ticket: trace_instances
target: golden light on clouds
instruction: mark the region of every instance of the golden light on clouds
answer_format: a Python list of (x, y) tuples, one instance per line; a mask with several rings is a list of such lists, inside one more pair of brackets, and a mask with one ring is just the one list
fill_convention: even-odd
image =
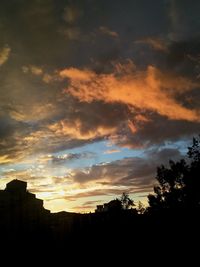
[(1, 157), (0, 155), (0, 160), (1, 164), (5, 164), (10, 162), (12, 160), (10, 160), (8, 155), (2, 155)]
[(104, 154), (108, 154), (119, 153), (120, 151), (120, 149), (108, 149), (110, 150), (106, 150), (104, 153)]
[(70, 136), (73, 138), (75, 138), (81, 140), (86, 140), (104, 136), (107, 135), (113, 134), (116, 130), (116, 127), (108, 126), (107, 127), (103, 126), (98, 126), (94, 128), (96, 129), (89, 129), (84, 131), (83, 128), (83, 122), (80, 120), (78, 119), (73, 121), (69, 121), (61, 120), (61, 121), (51, 125), (49, 125), (49, 129), (51, 129), (57, 135), (63, 135)]
[(3, 47), (5, 48), (0, 49), (0, 66), (4, 64), (8, 59), (11, 51), (11, 48), (7, 46)]
[(119, 71), (109, 74), (97, 74), (91, 70), (83, 70), (72, 68), (66, 69), (60, 72), (60, 76), (68, 78), (70, 82), (69, 86), (65, 89), (65, 93), (69, 93), (81, 101), (90, 102), (97, 100), (103, 101), (107, 103), (112, 103), (116, 102), (123, 103), (127, 105), (131, 105), (139, 109), (152, 111), (173, 120), (200, 121), (200, 117), (199, 110), (190, 109), (185, 107), (182, 103), (177, 100), (177, 96), (181, 96), (186, 92), (192, 90), (200, 85), (186, 78), (163, 73), (155, 67), (149, 65), (145, 71), (138, 71), (131, 68), (129, 63), (126, 68), (123, 68), (121, 74)]

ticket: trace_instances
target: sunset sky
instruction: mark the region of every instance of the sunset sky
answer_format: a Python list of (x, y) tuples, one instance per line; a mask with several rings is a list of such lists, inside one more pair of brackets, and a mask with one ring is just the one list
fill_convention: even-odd
[(191, 137), (200, 132), (200, 1), (195, 0), (31, 0), (0, 0), (0, 188), (4, 188), (8, 180), (17, 179), (27, 181), (29, 190), (44, 200), (44, 207), (54, 212), (63, 210), (78, 212), (87, 212), (95, 210), (95, 206), (120, 196), (123, 192), (127, 192), (136, 202), (140, 201), (147, 202), (146, 198), (155, 183), (156, 167), (161, 164), (165, 164), (171, 159), (177, 160), (184, 155)]

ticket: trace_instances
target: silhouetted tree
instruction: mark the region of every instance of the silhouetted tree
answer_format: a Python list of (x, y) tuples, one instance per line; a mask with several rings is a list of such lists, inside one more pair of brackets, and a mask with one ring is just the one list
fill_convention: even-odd
[(149, 202), (150, 210), (158, 210), (168, 209), (173, 210), (178, 208), (185, 209), (192, 209), (200, 207), (200, 180), (199, 176), (200, 170), (200, 136), (197, 138), (193, 138), (193, 145), (188, 148), (188, 152), (187, 154), (190, 160), (191, 161), (187, 163), (183, 158), (179, 161), (175, 162), (171, 160), (169, 162), (169, 167), (165, 167), (164, 164), (157, 168), (157, 174), (156, 178), (158, 182), (158, 185), (154, 187), (154, 194), (150, 194), (148, 197)]
[(126, 210), (133, 206), (135, 206), (134, 201), (130, 198), (128, 193), (123, 192), (123, 193), (120, 199), (122, 206), (123, 209)]
[(200, 136), (199, 134), (198, 138), (193, 138), (193, 145), (190, 147), (188, 147), (188, 153), (187, 153), (190, 159), (191, 158), (193, 161), (193, 163), (199, 163), (200, 161)]

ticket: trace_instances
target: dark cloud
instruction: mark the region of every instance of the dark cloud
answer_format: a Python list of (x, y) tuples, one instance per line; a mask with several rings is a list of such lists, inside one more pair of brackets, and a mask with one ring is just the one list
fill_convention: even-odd
[[(167, 31), (168, 14), (165, 4), (161, 1), (155, 0), (153, 6), (148, 0), (138, 1), (127, 0), (125, 5), (122, 0), (114, 1), (93, 1), (89, 0), (85, 1), (62, 1), (56, 2), (52, 0), (48, 0), (43, 3), (37, 0), (30, 1), (18, 0), (11, 4), (6, 1), (2, 1), (1, 6), (1, 36), (3, 36), (4, 43), (8, 43), (13, 49), (16, 60), (25, 64), (32, 64), (53, 65), (57, 67), (72, 65), (82, 65), (89, 64), (91, 57), (98, 61), (102, 57), (106, 58), (114, 49), (119, 51), (117, 56), (128, 57), (124, 54), (129, 50), (129, 44), (132, 40), (147, 36), (155, 36)], [(115, 40), (111, 40), (109, 32), (117, 32), (123, 41), (120, 45), (115, 43)], [(103, 27), (107, 37), (96, 33)]]
[(178, 160), (181, 156), (180, 152), (176, 149), (165, 148), (161, 150), (155, 149), (146, 152), (146, 156), (142, 158), (137, 157), (135, 158), (124, 158), (124, 159), (92, 166), (83, 170), (76, 170), (69, 176), (76, 182), (82, 184), (93, 181), (97, 181), (100, 185), (102, 180), (102, 185), (127, 186), (131, 188), (131, 190), (137, 191), (144, 190), (148, 191), (152, 186), (156, 172), (157, 166), (161, 164), (167, 164), (170, 159)]
[(194, 36), (199, 35), (199, 30), (200, 22), (198, 18), (198, 14), (200, 10), (200, 4), (198, 0), (194, 0), (191, 5), (190, 1), (185, 0), (181, 1), (182, 0), (172, 0), (170, 1), (169, 2), (169, 16), (171, 24), (170, 31), (170, 38), (173, 40), (177, 41), (181, 41), (190, 38)]
[(143, 147), (147, 147), (158, 144), (162, 145), (167, 142), (175, 142), (179, 140), (187, 140), (193, 136), (199, 133), (199, 123), (183, 121), (178, 121), (170, 120), (164, 117), (154, 114), (146, 114), (148, 120), (144, 124), (138, 123), (133, 118), (133, 122), (136, 126), (138, 130), (134, 134), (128, 129), (126, 130), (126, 134), (119, 132), (119, 135), (116, 135), (113, 142), (120, 146), (128, 147), (132, 148)]
[(23, 145), (23, 141), (22, 138), (31, 130), (27, 124), (25, 123), (16, 121), (4, 114), (0, 114), (0, 156), (2, 156), (2, 158), (1, 163), (5, 163), (8, 162), (13, 159), (23, 158), (25, 156), (26, 152), (21, 149), (21, 147), (25, 148), (25, 142)]
[(72, 153), (66, 154), (59, 156), (55, 156), (53, 155), (47, 158), (48, 160), (50, 159), (52, 163), (58, 165), (56, 164), (61, 164), (80, 159), (87, 159), (93, 157), (94, 157), (95, 153), (89, 152), (84, 152), (82, 153)]

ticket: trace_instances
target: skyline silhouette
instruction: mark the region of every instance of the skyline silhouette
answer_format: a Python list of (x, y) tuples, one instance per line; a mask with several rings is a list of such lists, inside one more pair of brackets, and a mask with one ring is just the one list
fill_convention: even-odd
[(29, 260), (34, 255), (33, 261), (43, 260), (47, 263), (55, 260), (57, 263), (64, 260), (66, 256), (75, 263), (78, 255), (84, 258), (78, 259), (83, 263), (84, 259), (88, 259), (88, 252), (93, 256), (97, 257), (101, 255), (99, 262), (105, 261), (105, 257), (113, 262), (122, 258), (130, 262), (133, 256), (133, 251), (138, 258), (145, 254), (151, 256), (154, 260), (166, 250), (167, 256), (165, 260), (169, 261), (177, 259), (180, 261), (180, 256), (179, 251), (185, 254), (182, 259), (191, 255), (190, 262), (195, 261), (198, 241), (200, 236), (199, 226), (200, 224), (200, 193), (199, 178), (200, 168), (200, 134), (199, 137), (193, 138), (193, 144), (188, 148), (187, 157), (175, 162), (171, 160), (167, 166), (162, 165), (157, 167), (157, 184), (154, 188), (154, 193), (148, 196), (149, 204), (146, 208), (141, 205), (136, 207), (133, 201), (128, 194), (124, 192), (121, 197), (112, 200), (102, 205), (97, 205), (96, 211), (84, 214), (65, 212), (65, 211), (53, 213), (43, 207), (43, 201), (38, 198), (27, 190), (27, 182), (14, 179), (7, 184), (5, 190), (0, 190), (0, 223), (2, 251), (19, 255), (23, 253)]
[[(159, 183), (154, 188), (154, 194), (149, 195), (149, 206), (145, 209), (143, 206), (135, 207), (134, 202), (127, 193), (123, 193), (121, 198), (115, 199), (103, 205), (98, 205), (94, 213), (81, 214), (79, 213), (61, 212), (53, 213), (43, 208), (43, 201), (38, 199), (27, 190), (27, 183), (16, 179), (9, 182), (6, 186), (5, 190), (0, 190), (0, 227), (2, 231), (1, 237), (1, 241), (5, 249), (8, 245), (11, 252), (13, 247), (15, 253), (22, 251), (28, 255), (35, 251), (35, 257), (44, 257), (44, 251), (51, 252), (56, 257), (62, 253), (70, 252), (69, 256), (79, 253), (85, 253), (89, 250), (94, 256), (101, 252), (102, 244), (104, 249), (113, 249), (122, 253), (129, 253), (133, 249), (137, 256), (141, 254), (141, 249), (145, 244), (149, 247), (149, 242), (154, 245), (159, 253), (167, 246), (170, 253), (167, 259), (171, 260), (172, 254), (180, 250), (188, 252), (188, 242), (193, 242), (190, 247), (194, 249), (196, 248), (192, 245), (199, 240), (200, 206), (200, 189), (199, 184), (200, 162), (200, 134), (198, 138), (193, 138), (193, 145), (189, 147), (187, 155), (190, 161), (185, 158), (176, 162), (170, 161), (168, 166), (161, 165), (157, 169), (157, 174), (156, 179)], [(112, 254), (107, 256), (113, 260), (118, 258)], [(134, 244), (128, 244), (128, 240), (134, 240)], [(159, 248), (156, 246), (159, 238), (160, 240)], [(150, 252), (148, 248), (142, 251)], [(48, 262), (49, 258), (44, 261)]]
[[(200, 187), (199, 181), (200, 165), (200, 135), (197, 137), (194, 136), (192, 146), (188, 147), (188, 151), (186, 156), (178, 161), (175, 162), (170, 159), (168, 166), (161, 165), (157, 167), (157, 176), (155, 177), (157, 183), (154, 187), (154, 194), (148, 194), (148, 200), (149, 204), (146, 208), (140, 203), (137, 208), (134, 202), (135, 201), (130, 198), (128, 193), (123, 192), (120, 198), (113, 199), (109, 202), (102, 205), (97, 205), (94, 213), (103, 213), (112, 212), (117, 213), (123, 211), (134, 211), (139, 214), (151, 213), (155, 213), (163, 211), (167, 212), (168, 210), (173, 211), (184, 210), (184, 212), (195, 209), (198, 211), (200, 208), (200, 193), (199, 195)], [(36, 196), (27, 190), (27, 182), (15, 179), (7, 183), (5, 189), (0, 191), (0, 204), (2, 217), (5, 210), (12, 210), (13, 214), (17, 216), (22, 212), (27, 215), (27, 219), (30, 216), (36, 216), (40, 222), (39, 214), (46, 214), (47, 218), (51, 212), (43, 207), (43, 200), (36, 198)], [(28, 209), (32, 210), (33, 214), (28, 214)], [(4, 224), (9, 226), (12, 222)], [(8, 216), (7, 219), (8, 220), (13, 216)], [(75, 215), (75, 213), (69, 213), (67, 214)], [(21, 212), (17, 209), (21, 209)]]

